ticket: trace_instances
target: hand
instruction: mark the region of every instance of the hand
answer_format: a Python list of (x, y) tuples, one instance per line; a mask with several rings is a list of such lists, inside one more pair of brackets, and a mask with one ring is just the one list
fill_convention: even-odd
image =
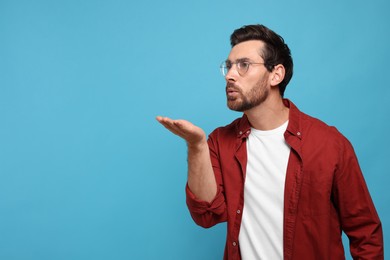
[(160, 122), (163, 126), (176, 135), (180, 136), (182, 138), (187, 142), (188, 146), (194, 146), (194, 147), (206, 142), (206, 135), (204, 131), (190, 122), (185, 120), (173, 120), (169, 118), (165, 117), (157, 116), (156, 118), (158, 122)]

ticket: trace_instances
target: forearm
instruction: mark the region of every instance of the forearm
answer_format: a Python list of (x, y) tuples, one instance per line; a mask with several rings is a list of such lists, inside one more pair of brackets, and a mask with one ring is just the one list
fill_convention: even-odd
[(217, 191), (217, 186), (210, 158), (209, 149), (204, 131), (200, 128), (185, 120), (175, 120), (165, 117), (158, 116), (156, 119), (169, 130), (182, 138), (187, 142), (188, 150), (188, 187), (197, 199), (209, 202), (211, 202), (215, 196)]
[(208, 145), (206, 141), (202, 141), (201, 143), (196, 145), (192, 145), (188, 144), (188, 186), (191, 191), (197, 199), (209, 202), (213, 200), (217, 192), (217, 186), (211, 162), (210, 157), (209, 149)]

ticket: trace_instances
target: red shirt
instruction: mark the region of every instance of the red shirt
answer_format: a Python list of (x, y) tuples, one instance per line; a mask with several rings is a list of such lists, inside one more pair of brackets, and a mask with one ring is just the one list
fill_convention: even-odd
[[(383, 259), (383, 237), (381, 223), (370, 196), (355, 154), (350, 142), (334, 128), (299, 111), (293, 103), (288, 100), (284, 100), (285, 105), (290, 109), (288, 126), (284, 136), (291, 149), (286, 176), (284, 199), (284, 226), (283, 243), (284, 259), (328, 259), (332, 260), (345, 259), (341, 235), (343, 230), (350, 240), (350, 250), (354, 259)], [(217, 195), (211, 203), (197, 200), (187, 186), (186, 190), (188, 207), (193, 219), (198, 225), (207, 228), (221, 222), (227, 221), (227, 238), (224, 259), (235, 260), (241, 259), (238, 239), (240, 230), (244, 201), (244, 186), (247, 162), (246, 141), (251, 129), (248, 119), (245, 115), (226, 126), (218, 128), (211, 133), (208, 141), (211, 159), (218, 188)]]

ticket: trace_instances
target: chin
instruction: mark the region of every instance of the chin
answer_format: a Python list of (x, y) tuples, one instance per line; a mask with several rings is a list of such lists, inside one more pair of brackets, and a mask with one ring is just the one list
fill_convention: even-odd
[(231, 110), (239, 112), (243, 112), (244, 110), (242, 109), (242, 105), (240, 104), (238, 104), (234, 102), (228, 101), (227, 104), (228, 108)]

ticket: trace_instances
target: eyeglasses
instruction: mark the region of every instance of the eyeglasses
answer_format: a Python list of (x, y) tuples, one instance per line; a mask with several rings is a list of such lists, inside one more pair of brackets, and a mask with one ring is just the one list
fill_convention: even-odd
[(245, 60), (237, 60), (236, 62), (226, 61), (222, 62), (221, 66), (220, 64), (220, 69), (223, 76), (226, 76), (230, 69), (231, 69), (233, 64), (236, 64), (237, 70), (237, 71), (241, 77), (242, 76), (249, 70), (250, 65), (257, 65), (266, 64), (264, 63), (258, 63), (252, 62)]

